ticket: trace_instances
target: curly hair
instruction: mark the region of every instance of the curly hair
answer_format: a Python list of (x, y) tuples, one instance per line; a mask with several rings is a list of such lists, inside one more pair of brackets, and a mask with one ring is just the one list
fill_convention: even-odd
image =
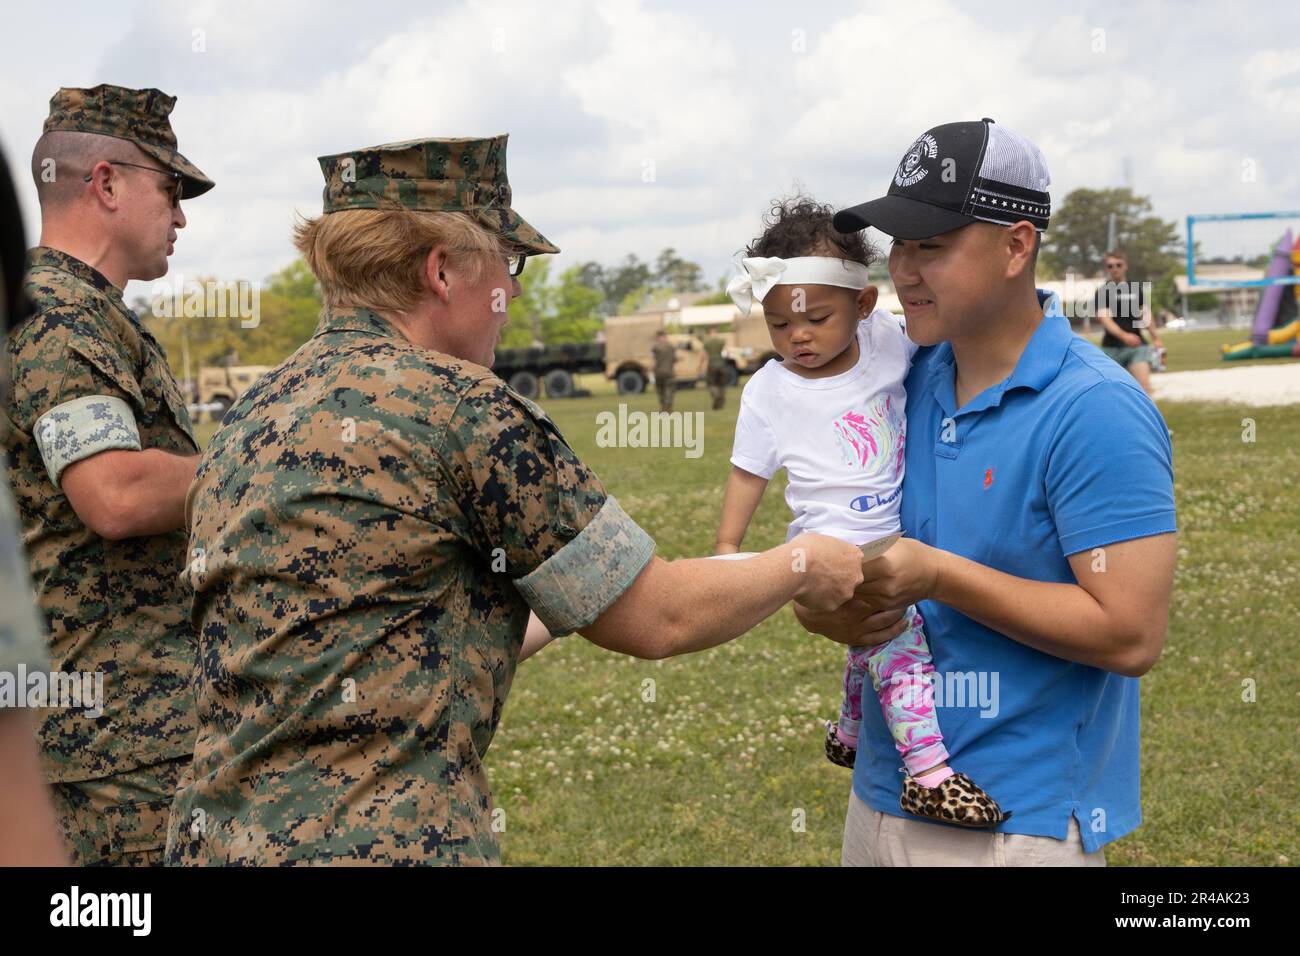
[(774, 200), (763, 218), (764, 230), (746, 249), (746, 256), (789, 258), (811, 256), (826, 256), (845, 259), (869, 266), (879, 258), (878, 250), (867, 241), (864, 231), (841, 233), (831, 224), (835, 211), (832, 206), (818, 203), (808, 196), (797, 194), (787, 198)]

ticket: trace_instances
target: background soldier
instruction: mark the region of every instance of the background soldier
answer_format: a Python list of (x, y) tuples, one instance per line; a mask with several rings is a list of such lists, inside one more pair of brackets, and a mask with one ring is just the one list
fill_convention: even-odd
[(708, 387), (712, 400), (712, 410), (718, 410), (724, 407), (726, 395), (727, 371), (723, 353), (725, 342), (715, 329), (710, 329), (703, 343), (704, 349), (708, 357), (707, 374)]
[(514, 392), (488, 370), (526, 255), (559, 251), (511, 208), (505, 161), (506, 136), (414, 141), (324, 157), (324, 215), (297, 227), (296, 243), (320, 282), (325, 306), (314, 338), (240, 397), (206, 451), (188, 500), (192, 547), (207, 554), (205, 566), (190, 565), (198, 639), (198, 732), (193, 780), (178, 793), (169, 831), (168, 862), (205, 864), (400, 863), (493, 863), (500, 856), (484, 760), (519, 661), (555, 635), (577, 631), (601, 646), (651, 659), (706, 648), (743, 634), (800, 591), (825, 608), (843, 604), (861, 578), (861, 553), (850, 545), (811, 534), (743, 562), (698, 560), (667, 563), (653, 556), (654, 544), (573, 452), (541, 408)]
[(131, 865), (160, 863), (169, 803), (193, 746), (192, 646), (188, 594), (178, 577), (185, 561), (184, 502), (198, 452), (180, 390), (156, 341), (122, 299), (129, 279), (151, 280), (165, 274), (177, 231), (187, 223), (179, 199), (202, 194), (214, 184), (180, 154), (168, 117), (176, 100), (156, 90), (103, 86), (57, 91), (31, 163), (42, 211), (41, 245), (29, 252), (24, 288), (34, 313), (10, 333), (7, 352), (12, 381), (3, 438), (13, 469), (12, 478), (39, 604), (46, 620), (55, 670), (103, 675), (102, 713), (87, 707), (52, 710), (39, 728), (42, 753), (62, 831), (76, 863)]
[(652, 350), (656, 388), (662, 412), (672, 412), (675, 387), (675, 370), (676, 352), (674, 347), (663, 330), (658, 330)]
[[(35, 728), (32, 711), (17, 708), (17, 696), (11, 701), (0, 698), (0, 776), (5, 782), (0, 788), (0, 866), (67, 865), (67, 857), (58, 837), (58, 830), (35, 743)], [(33, 598), (6, 469), (0, 483), (0, 680), (11, 680), (15, 695), (25, 692), (17, 679), (20, 667), (32, 672), (48, 672), (49, 662)], [(7, 331), (11, 315), (18, 315), (25, 241), (19, 208), (5, 158), (0, 154), (0, 336)], [(0, 364), (0, 398), (8, 393), (7, 368)]]

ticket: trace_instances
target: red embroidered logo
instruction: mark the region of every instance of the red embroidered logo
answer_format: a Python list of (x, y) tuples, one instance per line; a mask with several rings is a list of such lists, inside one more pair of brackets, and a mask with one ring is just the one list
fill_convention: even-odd
[(993, 468), (987, 468), (983, 480), (983, 486), (986, 490), (990, 487), (993, 481)]

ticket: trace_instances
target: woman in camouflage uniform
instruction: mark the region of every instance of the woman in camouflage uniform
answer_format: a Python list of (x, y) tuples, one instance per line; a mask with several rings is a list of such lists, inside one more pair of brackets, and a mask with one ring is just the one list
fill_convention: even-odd
[(193, 771), (172, 808), (168, 860), (192, 864), (496, 863), (499, 853), (484, 762), (519, 660), (554, 636), (576, 631), (603, 647), (650, 659), (703, 649), (741, 635), (792, 599), (830, 609), (841, 605), (861, 579), (859, 551), (829, 538), (808, 535), (745, 562), (661, 561), (650, 538), (603, 488), (538, 406), (513, 392), (488, 370), (525, 256), (559, 251), (511, 209), (503, 137), (398, 143), (324, 158), (324, 216), (299, 225), (296, 241), (320, 282), (325, 305), (315, 337), (239, 398), (203, 456), (189, 500), (194, 620), (200, 641), (196, 679), (199, 730)]

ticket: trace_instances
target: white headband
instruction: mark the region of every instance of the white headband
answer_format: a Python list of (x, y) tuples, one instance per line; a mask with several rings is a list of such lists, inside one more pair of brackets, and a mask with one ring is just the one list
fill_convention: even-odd
[(783, 259), (775, 257), (745, 257), (741, 263), (741, 271), (729, 281), (726, 291), (744, 315), (750, 314), (754, 298), (761, 302), (776, 285), (827, 285), (860, 290), (869, 285), (868, 268), (860, 263), (838, 258), (817, 256)]

